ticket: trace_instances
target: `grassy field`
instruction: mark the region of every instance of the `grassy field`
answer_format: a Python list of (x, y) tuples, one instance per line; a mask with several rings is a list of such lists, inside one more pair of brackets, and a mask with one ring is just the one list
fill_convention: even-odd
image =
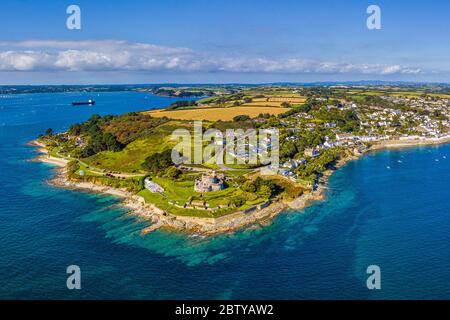
[[(217, 217), (239, 210), (244, 210), (258, 204), (265, 203), (268, 199), (258, 196), (252, 199), (248, 199), (241, 207), (237, 208), (228, 205), (229, 201), (232, 197), (240, 196), (244, 195), (243, 191), (236, 187), (232, 182), (223, 190), (207, 192), (203, 194), (194, 191), (194, 178), (200, 174), (195, 174), (191, 176), (184, 176), (183, 179), (174, 181), (166, 178), (153, 176), (151, 180), (164, 188), (164, 194), (153, 193), (146, 189), (139, 192), (146, 202), (154, 203), (158, 207), (168, 212), (176, 215), (200, 217)], [(192, 200), (198, 202), (206, 201), (211, 209), (222, 205), (222, 209), (208, 210), (204, 210), (188, 208), (183, 208), (179, 207)]]
[(277, 115), (285, 112), (289, 110), (288, 108), (259, 106), (245, 106), (241, 107), (215, 108), (204, 108), (184, 110), (162, 111), (161, 110), (145, 112), (153, 117), (167, 117), (172, 119), (185, 120), (198, 120), (215, 121), (219, 120), (228, 121), (232, 120), (235, 116), (242, 115), (247, 115), (251, 117), (255, 117), (262, 113), (267, 113)]
[(208, 217), (212, 218), (221, 215), (220, 213), (216, 213), (209, 211), (204, 210), (188, 209), (179, 208), (168, 203), (168, 201), (165, 197), (158, 193), (153, 193), (146, 189), (144, 189), (137, 194), (144, 198), (147, 203), (151, 203), (155, 204), (158, 208), (162, 209), (172, 214), (184, 216), (203, 217)]
[(186, 124), (180, 122), (172, 121), (153, 130), (151, 134), (138, 139), (127, 145), (122, 151), (118, 152), (107, 151), (101, 152), (89, 158), (83, 159), (83, 161), (92, 166), (101, 168), (112, 171), (116, 171), (132, 173), (140, 172), (142, 170), (141, 165), (148, 156), (157, 152), (161, 152), (166, 149), (175, 145), (177, 142), (170, 140), (171, 134), (174, 130), (185, 126)]
[(450, 95), (445, 93), (433, 93), (427, 92), (423, 90), (412, 91), (392, 90), (377, 90), (375, 89), (371, 90), (363, 89), (357, 90), (356, 88), (351, 90), (339, 90), (339, 91), (347, 92), (345, 93), (359, 97), (370, 96), (381, 96), (379, 95), (398, 97), (417, 98), (425, 94), (426, 96), (436, 97), (444, 99), (449, 99)]
[[(165, 178), (157, 177), (153, 177), (153, 181), (163, 187), (165, 191), (164, 195), (157, 193), (153, 193), (148, 190), (143, 190), (138, 194), (145, 198), (146, 202), (154, 203), (158, 207), (168, 212), (176, 215), (202, 217), (218, 217), (238, 210), (234, 207), (227, 207), (213, 211), (181, 208), (170, 203), (174, 203), (181, 206), (191, 199), (195, 201), (207, 201), (210, 207), (216, 207), (220, 205), (226, 206), (231, 197), (241, 195), (242, 191), (231, 185), (222, 190), (209, 192), (202, 195), (193, 191), (194, 180), (173, 181)], [(264, 203), (267, 199), (256, 197), (258, 198), (246, 202), (239, 210), (243, 210), (257, 204)]]
[(286, 102), (294, 104), (304, 103), (306, 100), (307, 99), (303, 97), (299, 97), (285, 96), (287, 97), (279, 96), (274, 96), (276, 97), (260, 98), (256, 98), (252, 100), (255, 101), (264, 101), (268, 100), (270, 102), (278, 102), (283, 103), (281, 102)]
[(263, 100), (265, 101), (255, 101), (248, 103), (244, 103), (240, 106), (243, 107), (273, 107), (277, 108), (281, 107), (281, 102), (273, 102), (267, 101)]

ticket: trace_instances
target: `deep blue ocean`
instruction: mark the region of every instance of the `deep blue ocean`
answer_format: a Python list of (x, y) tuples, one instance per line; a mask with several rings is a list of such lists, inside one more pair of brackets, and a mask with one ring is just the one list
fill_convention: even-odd
[[(92, 113), (115, 114), (165, 106), (172, 103), (175, 99), (134, 92), (92, 94), (72, 93), (9, 95), (0, 96), (0, 299), (234, 299), (326, 299), (450, 298), (450, 145), (377, 152), (349, 163), (331, 177), (326, 201), (314, 205), (301, 212), (287, 212), (280, 215), (267, 227), (247, 230), (233, 234), (204, 239), (181, 234), (158, 231), (142, 237), (139, 233), (146, 222), (128, 215), (117, 198), (51, 187), (45, 182), (52, 177), (54, 168), (50, 165), (29, 161), (37, 155), (26, 143), (50, 127), (57, 131), (66, 130), (70, 124), (87, 119)], [(66, 267), (74, 264), (81, 267), (81, 290), (67, 290), (66, 285)], [(366, 286), (366, 267), (377, 264), (381, 269), (381, 290), (368, 290)], [(72, 107), (69, 102), (92, 97), (98, 103), (92, 107)]]

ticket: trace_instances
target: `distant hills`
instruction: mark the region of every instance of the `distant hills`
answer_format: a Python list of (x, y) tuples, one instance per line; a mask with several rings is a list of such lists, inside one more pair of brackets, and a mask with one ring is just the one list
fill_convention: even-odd
[[(437, 89), (450, 89), (450, 83), (414, 82), (398, 81), (363, 80), (365, 81), (346, 81), (314, 82), (285, 82), (263, 83), (247, 84), (235, 83), (213, 84), (171, 84), (167, 83), (163, 84), (123, 84), (101, 85), (10, 85), (0, 86), (0, 94), (46, 93), (73, 92), (107, 92), (130, 91), (140, 91), (172, 96), (188, 96), (209, 95), (211, 90), (215, 88), (230, 89), (234, 87), (250, 87), (273, 86), (283, 86), (318, 87), (323, 86), (327, 87), (336, 86), (362, 86), (393, 87), (412, 88), (423, 87)], [(182, 94), (173, 94), (169, 88), (178, 88), (182, 90)], [(188, 88), (198, 88), (197, 92), (192, 92), (186, 93)]]

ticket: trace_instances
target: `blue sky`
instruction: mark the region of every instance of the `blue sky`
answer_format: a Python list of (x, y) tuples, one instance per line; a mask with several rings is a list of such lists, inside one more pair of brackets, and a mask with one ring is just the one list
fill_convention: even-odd
[[(11, 0), (2, 4), (0, 12), (0, 84), (88, 83), (239, 82), (253, 83), (279, 81), (335, 81), (373, 79), (384, 80), (435, 81), (450, 82), (450, 42), (447, 37), (450, 30), (450, 2), (445, 0), (417, 1), (372, 1), (350, 0), (343, 1), (259, 0), (226, 0), (102, 1), (27, 1)], [(366, 26), (366, 9), (371, 3), (381, 7), (382, 30), (369, 30)], [(71, 3), (81, 7), (81, 30), (67, 30), (66, 25), (66, 9)]]

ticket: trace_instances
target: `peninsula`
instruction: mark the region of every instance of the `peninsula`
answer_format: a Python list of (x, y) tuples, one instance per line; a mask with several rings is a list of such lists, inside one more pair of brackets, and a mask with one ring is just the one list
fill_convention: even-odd
[[(114, 116), (94, 115), (85, 122), (73, 124), (67, 132), (55, 133), (50, 128), (33, 142), (41, 153), (38, 160), (61, 166), (52, 182), (59, 186), (86, 189), (113, 194), (124, 198), (124, 203), (132, 212), (148, 219), (150, 225), (142, 231), (143, 234), (162, 228), (182, 230), (208, 235), (233, 231), (248, 226), (267, 223), (277, 214), (287, 209), (302, 209), (310, 203), (324, 198), (328, 175), (350, 160), (356, 159), (368, 151), (384, 148), (450, 142), (450, 92), (448, 88), (433, 87), (369, 86), (328, 86), (306, 87), (290, 85), (263, 85), (259, 86), (213, 87), (162, 88), (158, 93), (185, 96), (208, 94), (199, 100), (179, 101), (166, 108)], [(225, 164), (210, 162), (199, 164), (174, 164), (170, 154), (176, 143), (170, 138), (173, 131), (181, 128), (190, 133), (194, 127), (193, 120), (202, 120), (204, 129), (214, 129), (224, 133), (231, 129), (276, 129), (279, 134), (279, 166), (244, 163)], [(237, 159), (247, 156), (250, 151), (260, 152), (258, 147), (247, 142), (245, 151), (233, 151), (232, 156)]]

